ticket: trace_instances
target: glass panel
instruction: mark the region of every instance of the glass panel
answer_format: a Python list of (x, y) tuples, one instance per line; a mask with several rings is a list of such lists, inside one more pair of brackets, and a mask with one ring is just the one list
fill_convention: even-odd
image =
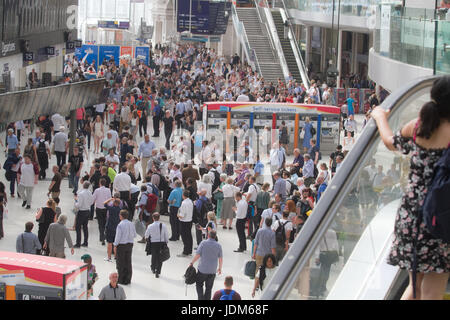
[[(359, 167), (358, 175), (348, 193), (344, 195), (342, 204), (338, 209), (330, 228), (319, 243), (319, 247), (314, 249), (314, 253), (306, 267), (301, 271), (289, 294), (288, 299), (327, 299), (332, 292), (332, 299), (348, 299), (336, 293), (340, 291), (347, 293), (356, 294), (352, 285), (360, 286), (371, 272), (382, 252), (386, 241), (392, 234), (394, 220), (407, 179), (409, 171), (409, 157), (389, 151), (378, 138), (368, 156)], [(423, 104), (429, 100), (429, 88), (422, 90), (411, 97), (390, 116), (389, 123), (394, 132), (416, 117)], [(371, 232), (374, 226), (371, 222), (380, 215), (389, 218), (384, 235), (377, 232)], [(326, 256), (331, 257), (333, 253), (324, 253), (334, 251), (338, 253), (338, 262), (330, 264), (326, 262)], [(339, 277), (349, 281), (339, 281), (346, 283), (344, 290), (335, 286)]]
[(439, 21), (438, 26), (438, 36), (437, 49), (436, 74), (450, 74), (450, 9), (446, 15), (446, 21)]

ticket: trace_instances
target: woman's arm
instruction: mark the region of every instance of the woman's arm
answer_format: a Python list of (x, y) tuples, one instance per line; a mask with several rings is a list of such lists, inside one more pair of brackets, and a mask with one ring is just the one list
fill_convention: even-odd
[(372, 111), (371, 115), (372, 117), (375, 121), (377, 125), (381, 138), (385, 145), (389, 150), (394, 151), (396, 150), (393, 144), (394, 143), (393, 138), (394, 135), (388, 123), (387, 116), (387, 112), (383, 109), (381, 107), (377, 107)]

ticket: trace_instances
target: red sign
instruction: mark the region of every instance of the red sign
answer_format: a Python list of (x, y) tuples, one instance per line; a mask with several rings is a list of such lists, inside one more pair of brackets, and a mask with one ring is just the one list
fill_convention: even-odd
[(133, 47), (123, 46), (121, 47), (120, 56), (129, 55), (131, 56), (129, 57), (133, 57)]
[(36, 255), (23, 254), (10, 252), (0, 252), (0, 271), (23, 270), (26, 278), (30, 281), (40, 284), (63, 287), (63, 275), (70, 274), (75, 270), (79, 269), (85, 265), (85, 263), (63, 259)]

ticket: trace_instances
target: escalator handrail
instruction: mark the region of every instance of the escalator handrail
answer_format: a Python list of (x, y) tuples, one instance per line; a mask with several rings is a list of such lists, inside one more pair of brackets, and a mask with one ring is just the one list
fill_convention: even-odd
[[(294, 53), (296, 57), (297, 62), (300, 62), (299, 69), (302, 79), (303, 83), (308, 91), (310, 87), (310, 79), (309, 79), (307, 70), (302, 57), (300, 48), (295, 38), (295, 34), (292, 26), (290, 22), (289, 24), (289, 32), (291, 44), (291, 47), (294, 43), (295, 48), (291, 48), (297, 52), (294, 52)], [(286, 5), (284, 0), (281, 0), (282, 6), (283, 4), (283, 9), (288, 21), (291, 21), (292, 19)]]
[[(352, 150), (346, 157), (342, 165), (316, 206), (313, 212), (305, 224), (283, 260), (279, 266), (277, 271), (272, 279), (268, 284), (261, 297), (261, 300), (282, 300), (287, 298), (300, 272), (306, 265), (330, 226), (343, 200), (345, 194), (350, 190), (357, 175), (352, 173), (359, 172), (364, 162), (362, 162), (363, 158), (368, 156), (368, 152), (380, 138), (378, 133), (377, 126), (372, 118), (365, 127)], [(436, 78), (435, 76), (424, 77), (419, 78), (407, 84), (386, 98), (381, 107), (386, 110), (391, 110), (391, 114), (395, 113), (399, 108), (410, 96), (423, 89), (431, 86)]]

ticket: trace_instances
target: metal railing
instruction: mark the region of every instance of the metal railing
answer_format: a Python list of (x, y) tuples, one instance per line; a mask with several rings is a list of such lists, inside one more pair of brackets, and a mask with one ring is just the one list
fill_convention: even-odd
[[(346, 157), (341, 167), (331, 182), (290, 248), (271, 281), (267, 285), (261, 298), (263, 300), (283, 300), (288, 298), (296, 281), (304, 268), (308, 266), (310, 260), (337, 216), (341, 207), (354, 187), (359, 175), (373, 156), (379, 143), (382, 143), (376, 126), (372, 118), (367, 125), (351, 151)], [(400, 116), (402, 111), (408, 110), (409, 104), (417, 99), (416, 93), (431, 89), (435, 77), (428, 77), (414, 80), (389, 96), (382, 104), (383, 109), (390, 110), (389, 116), (390, 120)]]
[[(281, 43), (279, 39), (277, 29), (271, 14), (269, 5), (266, 0), (264, 0), (264, 8), (262, 8), (265, 17), (262, 23), (266, 23), (269, 30), (269, 36), (274, 45), (276, 52), (275, 56), (279, 56), (278, 57), (283, 74), (285, 79), (289, 77), (289, 69), (286, 61)], [(257, 6), (258, 12), (259, 14), (259, 6)]]
[[(284, 0), (278, 0), (278, 2), (281, 2), (283, 7), (284, 13), (289, 23), (289, 31), (288, 36), (293, 47), (294, 54), (299, 68), (300, 74), (302, 78), (302, 82), (308, 90), (310, 86), (310, 81), (308, 77), (307, 70), (302, 57), (301, 55), (301, 51), (295, 38), (295, 35), (292, 26), (290, 22), (292, 20), (289, 13)], [(280, 10), (282, 15), (283, 17), (283, 11)]]
[(240, 21), (238, 16), (235, 4), (232, 4), (232, 19), (239, 39), (244, 48), (245, 53), (248, 61), (251, 67), (259, 73), (261, 73), (260, 65), (254, 49), (251, 48), (243, 22)]

